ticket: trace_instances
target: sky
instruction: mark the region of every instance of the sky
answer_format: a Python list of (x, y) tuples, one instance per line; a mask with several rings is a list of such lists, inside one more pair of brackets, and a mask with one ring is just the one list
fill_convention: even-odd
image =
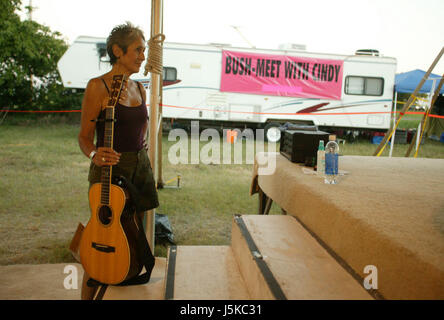
[[(163, 31), (166, 37), (166, 42), (180, 42), (204, 44), (209, 43), (227, 43), (234, 46), (276, 49), (283, 43), (303, 44), (309, 52), (352, 54), (358, 49), (375, 49), (385, 56), (395, 57), (397, 61), (397, 73), (420, 69), (427, 71), (444, 45), (444, 32), (442, 25), (444, 14), (444, 0), (275, 0), (271, 1), (259, 0), (164, 0)], [(150, 33), (151, 17), (151, 0), (22, 0), (22, 5), (27, 6), (31, 1), (34, 8), (32, 19), (62, 33), (69, 45), (80, 35), (106, 37), (114, 26), (129, 21), (143, 29), (147, 38)], [(444, 55), (432, 72), (439, 75), (444, 74)], [(27, 18), (27, 14), (22, 13), (22, 18)]]

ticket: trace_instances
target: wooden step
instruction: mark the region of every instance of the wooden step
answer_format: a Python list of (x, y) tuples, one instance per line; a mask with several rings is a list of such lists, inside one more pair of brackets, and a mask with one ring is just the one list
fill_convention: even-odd
[[(165, 276), (166, 263), (166, 259), (162, 258), (156, 257), (155, 265), (152, 271), (150, 281), (146, 284), (141, 285), (125, 286), (108, 286), (103, 297), (103, 300), (161, 300), (164, 298)], [(146, 271), (143, 269), (142, 273)]]
[(374, 299), (354, 277), (349, 273), (310, 235), (294, 217), (282, 215), (244, 215), (233, 218), (232, 235), (232, 248), (251, 298), (258, 299)]
[(165, 299), (184, 300), (249, 300), (250, 298), (244, 282), (240, 274), (238, 266), (230, 246), (179, 246), (175, 247), (170, 247), (168, 255), (165, 296)]

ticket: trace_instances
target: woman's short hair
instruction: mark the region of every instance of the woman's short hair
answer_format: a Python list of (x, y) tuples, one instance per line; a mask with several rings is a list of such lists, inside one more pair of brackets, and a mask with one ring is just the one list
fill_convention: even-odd
[(126, 24), (122, 24), (114, 27), (107, 39), (107, 52), (110, 58), (110, 64), (113, 65), (116, 63), (117, 59), (113, 52), (113, 45), (116, 44), (122, 49), (124, 54), (126, 54), (128, 46), (132, 43), (140, 36), (145, 42), (145, 38), (143, 32), (140, 28), (136, 27), (129, 22), (126, 22)]

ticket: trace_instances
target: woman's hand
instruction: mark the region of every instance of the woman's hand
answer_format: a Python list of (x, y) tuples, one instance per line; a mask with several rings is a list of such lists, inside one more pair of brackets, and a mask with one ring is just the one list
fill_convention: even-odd
[(118, 164), (121, 154), (116, 152), (112, 148), (100, 147), (99, 147), (96, 154), (95, 155), (92, 160), (97, 166), (112, 166)]

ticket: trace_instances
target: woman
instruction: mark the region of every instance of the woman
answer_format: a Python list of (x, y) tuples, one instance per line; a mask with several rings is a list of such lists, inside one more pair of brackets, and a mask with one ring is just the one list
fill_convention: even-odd
[[(91, 159), (91, 163), (88, 178), (90, 186), (101, 181), (101, 166), (113, 166), (112, 175), (122, 175), (135, 186), (138, 192), (137, 203), (135, 204), (137, 213), (142, 216), (144, 211), (152, 209), (158, 206), (157, 193), (150, 163), (148, 158), (145, 140), (148, 127), (148, 115), (146, 105), (146, 92), (141, 84), (128, 78), (138, 72), (145, 59), (145, 39), (142, 31), (129, 23), (115, 27), (111, 32), (107, 40), (107, 50), (112, 68), (110, 72), (89, 81), (86, 88), (82, 105), (81, 127), (78, 139), (80, 148), (85, 155)], [(128, 80), (121, 93), (121, 97), (115, 107), (115, 117), (113, 145), (113, 149), (104, 147), (104, 109), (107, 105), (113, 76), (117, 74), (123, 74), (127, 76)], [(96, 288), (86, 286), (89, 277), (85, 272), (82, 288), (82, 299), (90, 299), (94, 296)], [(95, 135), (97, 140), (94, 145)]]

